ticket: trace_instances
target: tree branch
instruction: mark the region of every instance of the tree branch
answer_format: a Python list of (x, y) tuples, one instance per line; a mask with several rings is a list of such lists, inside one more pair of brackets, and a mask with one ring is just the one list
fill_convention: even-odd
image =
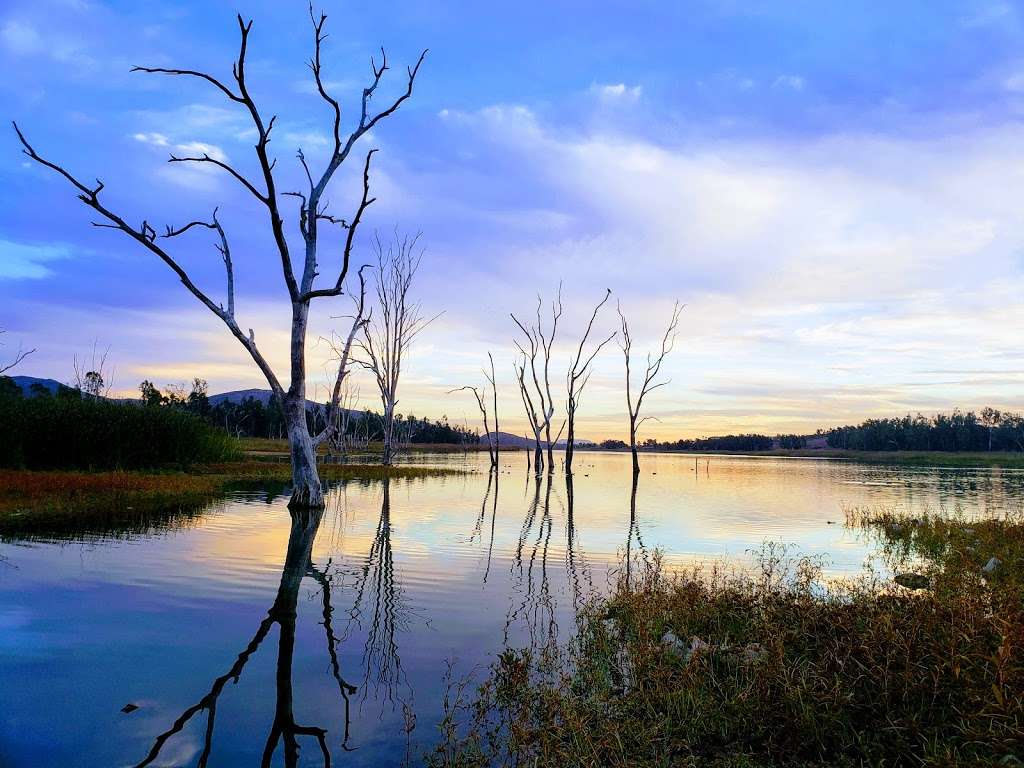
[(265, 376), (272, 389), (281, 396), (283, 391), (275, 374), (256, 346), (253, 331), (246, 336), (237, 325), (233, 316), (211, 300), (191, 279), (187, 273), (172, 256), (157, 244), (155, 231), (144, 221), (139, 229), (134, 228), (100, 202), (98, 195), (103, 186), (100, 182), (94, 190), (87, 187), (65, 169), (39, 155), (29, 143), (15, 123), (15, 130), (23, 146), (23, 152), (33, 160), (55, 171), (65, 178), (81, 193), (78, 198), (110, 222), (99, 226), (120, 230), (157, 256), (172, 269), (187, 290), (212, 312), (219, 317), (248, 352)]

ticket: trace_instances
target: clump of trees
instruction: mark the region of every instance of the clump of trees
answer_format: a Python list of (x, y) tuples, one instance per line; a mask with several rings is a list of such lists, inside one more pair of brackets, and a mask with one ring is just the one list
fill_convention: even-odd
[(1005, 413), (992, 408), (986, 408), (979, 412), (954, 410), (951, 414), (939, 413), (932, 417), (908, 414), (898, 418), (869, 419), (856, 426), (844, 426), (822, 431), (830, 448), (875, 451), (1024, 451), (1024, 417), (1015, 413)]
[[(174, 384), (160, 391), (149, 379), (140, 384), (141, 401), (146, 407), (181, 411), (196, 417), (213, 427), (218, 427), (236, 437), (282, 438), (288, 434), (282, 403), (273, 393), (265, 402), (251, 395), (237, 401), (223, 400), (211, 405), (206, 381), (195, 377), (189, 390)], [(395, 413), (393, 417), (392, 434), (396, 447), (407, 443), (474, 444), (479, 441), (478, 433), (461, 426), (450, 424), (446, 415), (436, 420)], [(371, 442), (383, 442), (385, 431), (384, 415), (369, 409), (357, 410), (349, 409), (337, 423), (350, 442), (364, 446)], [(321, 431), (330, 415), (331, 401), (324, 403), (307, 402), (306, 416), (310, 432)]]
[(236, 441), (186, 410), (177, 408), (149, 408), (92, 396), (77, 389), (62, 387), (54, 394), (40, 386), (27, 399), (11, 379), (0, 379), (0, 466), (34, 469), (132, 469), (236, 460), (242, 456)]

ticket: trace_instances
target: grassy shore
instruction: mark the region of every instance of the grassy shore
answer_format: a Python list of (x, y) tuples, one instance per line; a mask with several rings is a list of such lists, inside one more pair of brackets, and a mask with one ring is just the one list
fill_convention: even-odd
[(589, 607), (581, 616), (578, 636), (567, 645), (505, 650), (477, 689), (454, 685), (447, 700), (442, 741), (430, 759), (433, 766), (711, 766), (737, 768), (777, 766), (957, 765), (1020, 766), (1024, 750), (1024, 521), (1019, 516), (985, 521), (853, 512), (847, 522), (867, 536), (877, 536), (892, 568), (915, 575), (917, 590), (873, 577), (839, 583), (824, 581), (819, 563), (770, 547), (763, 551), (754, 572), (692, 571), (669, 576), (655, 563), (630, 583), (621, 580), (611, 597)]
[[(279, 485), (283, 489), (290, 480), (290, 467), (286, 462), (250, 461), (192, 466), (189, 471), (109, 472), (0, 470), (0, 537), (55, 531), (81, 522), (88, 527), (113, 530), (121, 525), (133, 531), (149, 520), (172, 520), (190, 516), (196, 510), (232, 490)], [(412, 479), (463, 473), (460, 469), (413, 466), (384, 467), (378, 464), (321, 465), (320, 472), (324, 481), (372, 481), (387, 478)]]

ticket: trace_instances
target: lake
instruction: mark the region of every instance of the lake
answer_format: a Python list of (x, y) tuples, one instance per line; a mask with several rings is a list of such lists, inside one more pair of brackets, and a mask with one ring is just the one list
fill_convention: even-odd
[(290, 516), (285, 495), (249, 492), (230, 495), (193, 516), (164, 521), (142, 531), (75, 532), (45, 540), (0, 543), (0, 766), (257, 766), (269, 744), (275, 765), (323, 765), (325, 749), (337, 766), (399, 765), (435, 743), (447, 681), (481, 673), (506, 643), (518, 647), (572, 634), (574, 609), (622, 574), (627, 551), (632, 568), (659, 549), (671, 565), (726, 561), (742, 566), (765, 541), (786, 542), (802, 553), (824, 555), (830, 576), (853, 575), (876, 563), (869, 536), (844, 526), (844, 508), (889, 506), (908, 511), (957, 511), (971, 515), (1024, 507), (1024, 471), (916, 468), (830, 460), (649, 454), (642, 456), (642, 473), (633, 489), (628, 454), (580, 452), (571, 489), (561, 475), (538, 481), (527, 473), (523, 453), (504, 453), (500, 475), (488, 477), (486, 454), (416, 458), (474, 470), (468, 475), (335, 485), (325, 512)]

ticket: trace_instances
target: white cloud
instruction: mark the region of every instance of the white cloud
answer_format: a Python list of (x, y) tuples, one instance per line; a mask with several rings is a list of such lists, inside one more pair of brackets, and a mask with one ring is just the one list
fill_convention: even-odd
[(610, 84), (599, 84), (595, 83), (590, 86), (590, 93), (604, 103), (636, 103), (642, 96), (643, 90), (641, 85), (632, 86), (628, 86), (624, 83)]
[(163, 134), (155, 132), (140, 132), (132, 135), (132, 138), (139, 142), (156, 146), (164, 147), (169, 145), (168, 137)]
[(7, 240), (0, 240), (0, 279), (38, 279), (47, 277), (52, 273), (47, 264), (54, 261), (71, 258), (73, 254), (71, 248), (64, 244), (33, 244), (19, 243)]
[[(175, 149), (181, 155), (199, 157), (204, 155), (208, 155), (213, 159), (222, 162), (227, 162), (228, 158), (227, 154), (218, 146), (198, 141), (176, 144)], [(201, 167), (203, 164), (195, 164)]]

